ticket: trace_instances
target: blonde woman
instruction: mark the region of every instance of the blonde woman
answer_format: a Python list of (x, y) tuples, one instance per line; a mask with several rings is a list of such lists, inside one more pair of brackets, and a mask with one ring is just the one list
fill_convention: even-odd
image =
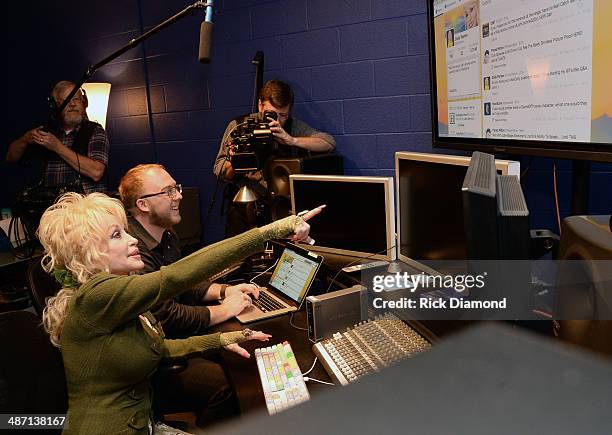
[(62, 285), (62, 290), (49, 301), (43, 315), (43, 321), (54, 345), (60, 348), (64, 362), (69, 397), (68, 426), (64, 433), (83, 434), (149, 434), (164, 431), (152, 421), (150, 376), (156, 369), (161, 359), (197, 355), (206, 350), (223, 347), (248, 358), (250, 354), (237, 343), (249, 340), (267, 341), (271, 335), (249, 330), (190, 337), (180, 340), (166, 340), (162, 330), (148, 310), (159, 301), (167, 299), (205, 279), (230, 264), (262, 249), (265, 240), (292, 235), (294, 241), (308, 240), (309, 227), (306, 221), (321, 211), (321, 206), (301, 217), (292, 216), (209, 246), (159, 271), (144, 275), (129, 275), (144, 266), (137, 248), (137, 240), (126, 233), (127, 221), (121, 202), (98, 192), (84, 196), (68, 192), (43, 214), (38, 231), (40, 240), (45, 250), (43, 265)]

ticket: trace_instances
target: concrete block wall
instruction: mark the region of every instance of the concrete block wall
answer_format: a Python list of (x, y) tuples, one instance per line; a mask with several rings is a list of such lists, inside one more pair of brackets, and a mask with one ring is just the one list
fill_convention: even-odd
[[(346, 174), (393, 176), (394, 151), (405, 150), (431, 152), (431, 115), (426, 6), (425, 0), (241, 0), (229, 1), (217, 0), (212, 64), (204, 65), (197, 62), (199, 26), (204, 14), (198, 13), (181, 20), (99, 70), (93, 79), (113, 83), (108, 124), (111, 149), (109, 170), (111, 189), (129, 167), (141, 162), (159, 162), (165, 165), (180, 183), (199, 187), (203, 215), (208, 207), (215, 185), (211, 170), (221, 137), (228, 120), (251, 109), (254, 69), (251, 60), (258, 49), (265, 52), (265, 79), (279, 78), (291, 83), (296, 93), (295, 115), (336, 137), (339, 152), (344, 155)], [(50, 83), (62, 77), (78, 78), (87, 65), (97, 62), (133, 38), (177, 12), (190, 2), (162, 0), (115, 0), (79, 2), (67, 0), (60, 10), (47, 5), (43, 22), (47, 19), (65, 29), (59, 36), (51, 33), (44, 43), (48, 59), (46, 68), (30, 74), (29, 80)], [(552, 160), (519, 158), (524, 167), (531, 162), (524, 184), (534, 227), (556, 229), (552, 187)], [(612, 177), (610, 164), (593, 166), (590, 213), (609, 213), (612, 209), (612, 196), (606, 188)], [(558, 160), (562, 216), (568, 214), (571, 167), (568, 162)], [(223, 233), (223, 218), (219, 216), (220, 197), (218, 193), (216, 206), (206, 226), (204, 240), (210, 242), (220, 239)], [(41, 45), (40, 38), (28, 37), (14, 51), (25, 52)], [(22, 85), (19, 99), (35, 99), (40, 93), (40, 86), (30, 92)], [(29, 126), (21, 116), (10, 134), (15, 135)], [(432, 152), (457, 153), (453, 151), (436, 149)]]

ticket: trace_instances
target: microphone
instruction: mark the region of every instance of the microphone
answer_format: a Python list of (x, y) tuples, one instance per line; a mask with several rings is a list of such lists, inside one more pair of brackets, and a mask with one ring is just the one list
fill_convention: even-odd
[(200, 32), (199, 51), (199, 61), (202, 63), (210, 63), (211, 57), (212, 43), (213, 21), (212, 19), (213, 15), (213, 0), (208, 0), (206, 3), (206, 11), (205, 20), (201, 24)]

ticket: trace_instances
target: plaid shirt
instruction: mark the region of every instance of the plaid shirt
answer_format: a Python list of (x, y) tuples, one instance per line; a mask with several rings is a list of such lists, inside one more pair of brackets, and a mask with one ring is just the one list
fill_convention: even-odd
[[(77, 179), (78, 175), (77, 171), (61, 158), (54, 153), (48, 160), (44, 176), (46, 186), (52, 187), (69, 184), (73, 182)], [(100, 125), (97, 124), (89, 141), (87, 157), (108, 166), (108, 138), (105, 131)], [(99, 182), (95, 182), (89, 177), (82, 175), (82, 185), (85, 193), (97, 191), (106, 191), (106, 187), (105, 176)], [(68, 133), (61, 131), (57, 137), (65, 146), (72, 149), (79, 126), (77, 128)]]

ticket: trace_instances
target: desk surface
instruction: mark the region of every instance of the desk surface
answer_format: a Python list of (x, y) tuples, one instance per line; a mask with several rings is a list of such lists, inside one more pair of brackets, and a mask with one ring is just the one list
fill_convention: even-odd
[[(247, 326), (251, 329), (262, 331), (273, 335), (269, 342), (250, 341), (240, 344), (252, 354), (248, 360), (230, 352), (222, 352), (229, 380), (237, 394), (242, 414), (265, 408), (265, 401), (254, 354), (254, 349), (278, 343), (286, 340), (290, 343), (302, 372), (309, 370), (315, 358), (312, 348), (313, 343), (308, 340), (307, 331), (298, 330), (289, 324), (290, 314), (280, 316), (244, 325), (235, 320), (227, 321), (212, 328), (212, 332), (237, 330)], [(309, 375), (320, 380), (331, 382), (330, 378), (319, 361)], [(308, 381), (307, 386), (311, 396), (335, 387)], [(300, 327), (306, 327), (306, 314), (304, 308), (294, 315), (293, 323)]]
[[(312, 348), (313, 343), (309, 341), (307, 331), (298, 330), (289, 324), (290, 314), (243, 325), (235, 319), (224, 322), (211, 328), (211, 332), (235, 331), (247, 327), (271, 334), (272, 338), (266, 343), (255, 341), (251, 341), (241, 344), (251, 355), (250, 359), (245, 359), (231, 352), (222, 352), (228, 379), (235, 391), (243, 414), (252, 411), (265, 409), (265, 399), (254, 355), (254, 349), (278, 343), (286, 340), (290, 343), (302, 372), (309, 371), (315, 358)], [(341, 255), (332, 255), (326, 254), (324, 266), (319, 273), (324, 276), (325, 288), (331, 280), (335, 281), (329, 286), (334, 288), (349, 286), (360, 283), (360, 274), (349, 275), (345, 274), (336, 274), (337, 270), (355, 260)], [(458, 329), (458, 322), (440, 321), (434, 321), (432, 325), (420, 325), (425, 328), (429, 328), (435, 337)], [(312, 396), (338, 387), (321, 384), (314, 382), (307, 382), (307, 388)], [(319, 380), (330, 382), (330, 378), (320, 362), (316, 363), (314, 370), (308, 375)], [(307, 328), (306, 313), (304, 308), (295, 314), (292, 322), (299, 327)], [(422, 334), (427, 331), (417, 328)], [(409, 270), (413, 270), (410, 266), (404, 265)], [(461, 327), (466, 322), (459, 322)]]
[(610, 433), (612, 419), (609, 407), (612, 388), (612, 365), (609, 361), (563, 347), (554, 342), (489, 323), (454, 336), (429, 351), (405, 360), (390, 368), (343, 388), (329, 387), (334, 389), (334, 394), (319, 394), (309, 402), (275, 415), (272, 427), (268, 416), (262, 415), (243, 420), (236, 420), (214, 432), (224, 434), (350, 434), (447, 434), (451, 433), (490, 434), (597, 434)]

